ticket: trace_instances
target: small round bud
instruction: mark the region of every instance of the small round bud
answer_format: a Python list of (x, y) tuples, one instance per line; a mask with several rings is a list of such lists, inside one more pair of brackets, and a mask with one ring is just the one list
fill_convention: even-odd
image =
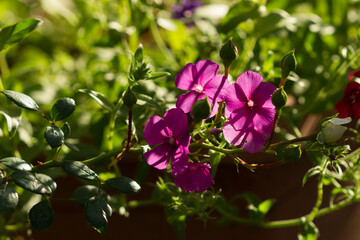
[(272, 102), (276, 109), (277, 110), (281, 109), (286, 104), (287, 100), (287, 96), (286, 92), (285, 92), (283, 87), (281, 87), (275, 91), (272, 96)]
[(208, 99), (207, 95), (206, 98), (202, 99), (199, 100), (194, 103), (192, 109), (193, 118), (195, 122), (200, 122), (200, 121), (209, 117), (211, 112), (211, 107), (208, 100)]
[(322, 139), (324, 143), (329, 144), (333, 144), (337, 141), (340, 140), (343, 135), (347, 129), (347, 127), (340, 125), (342, 124), (346, 124), (350, 122), (351, 118), (350, 117), (342, 119), (338, 118), (333, 118), (327, 121), (322, 125), (321, 130)]
[(282, 155), (284, 160), (283, 161), (287, 163), (292, 162), (294, 162), (300, 159), (302, 152), (300, 145), (288, 145), (283, 151)]
[(287, 78), (290, 73), (296, 69), (297, 63), (295, 55), (295, 51), (294, 49), (290, 51), (282, 58), (281, 63), (282, 74), (282, 78)]
[(130, 88), (129, 87), (126, 91), (124, 96), (123, 99), (124, 104), (128, 107), (131, 108), (136, 104), (137, 100), (136, 95), (132, 92)]
[(224, 44), (220, 50), (220, 56), (224, 63), (225, 67), (229, 67), (231, 64), (233, 60), (235, 60), (238, 53), (237, 47), (235, 45), (232, 41), (231, 39)]

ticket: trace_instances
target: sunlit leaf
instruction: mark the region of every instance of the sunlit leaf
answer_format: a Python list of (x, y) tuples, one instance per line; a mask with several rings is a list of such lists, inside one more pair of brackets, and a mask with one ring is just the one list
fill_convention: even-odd
[(8, 90), (3, 90), (5, 91), (1, 91), (9, 100), (13, 102), (20, 107), (30, 110), (35, 111), (40, 111), (40, 109), (36, 102), (30, 97), (28, 95), (14, 91)]

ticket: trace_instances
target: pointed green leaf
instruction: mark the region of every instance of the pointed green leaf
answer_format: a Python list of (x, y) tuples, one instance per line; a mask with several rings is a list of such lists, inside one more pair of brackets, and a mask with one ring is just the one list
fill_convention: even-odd
[(258, 20), (255, 25), (255, 29), (254, 31), (258, 36), (262, 36), (273, 32), (281, 28), (286, 26), (286, 23), (291, 16), (285, 11), (283, 10), (274, 10), (266, 15), (258, 19)]
[(80, 92), (88, 94), (88, 95), (98, 102), (100, 106), (101, 106), (105, 109), (111, 112), (113, 111), (115, 107), (114, 107), (113, 103), (110, 102), (103, 94), (92, 90), (86, 89), (79, 89), (81, 90), (77, 90)]
[(73, 175), (80, 178), (88, 180), (94, 180), (98, 179), (96, 172), (95, 172), (86, 165), (79, 161), (64, 161), (62, 164), (64, 170)]
[(156, 79), (161, 77), (168, 76), (172, 75), (168, 72), (153, 72), (149, 74), (146, 78), (148, 80)]
[(64, 119), (71, 115), (75, 109), (75, 102), (73, 99), (69, 98), (61, 98), (63, 99), (59, 99), (53, 106), (51, 110), (51, 114), (52, 118), (56, 121), (59, 121)]
[(154, 108), (160, 112), (163, 113), (164, 111), (162, 107), (154, 100), (154, 98), (144, 94), (138, 93), (136, 94), (138, 95), (136, 95), (139, 101), (140, 100), (145, 101), (147, 105), (148, 105)]
[(44, 133), (44, 136), (47, 142), (51, 147), (51, 148), (55, 148), (59, 147), (64, 143), (64, 139), (65, 137), (63, 132), (59, 127), (52, 125), (47, 127)]
[(35, 175), (29, 172), (21, 170), (16, 170), (11, 176), (14, 182), (19, 186), (27, 190), (35, 193), (44, 195), (48, 195), (52, 193), (50, 189), (35, 177)]
[(19, 198), (17, 193), (12, 187), (4, 185), (0, 185), (0, 212), (5, 210), (7, 209), (14, 208), (17, 206)]
[(275, 199), (268, 199), (264, 201), (259, 204), (258, 209), (260, 213), (264, 216), (266, 215), (271, 208), (275, 202)]
[(130, 194), (139, 192), (141, 189), (140, 185), (132, 179), (125, 177), (121, 176), (123, 177), (112, 178), (105, 181), (106, 184), (111, 187), (123, 193)]
[(49, 176), (41, 173), (35, 173), (35, 177), (47, 188), (50, 193), (52, 193), (56, 190), (57, 186), (56, 182)]
[(18, 170), (31, 171), (32, 168), (30, 164), (29, 164), (25, 161), (21, 159), (14, 157), (10, 157), (2, 159), (1, 158), (0, 163), (1, 163), (10, 168), (14, 170)]
[(8, 109), (1, 109), (0, 107), (0, 114), (4, 116), (7, 122), (7, 123), (8, 130), (10, 137), (13, 137), (15, 134), (17, 130), (20, 123), (21, 117), (22, 109), (15, 106), (10, 106), (6, 108)]
[(54, 220), (54, 213), (48, 200), (43, 200), (32, 207), (29, 213), (29, 219), (32, 229), (37, 230), (41, 230), (49, 228), (52, 224)]
[(108, 219), (111, 215), (112, 214), (112, 210), (111, 206), (107, 203), (105, 199), (100, 197), (96, 197), (94, 198), (89, 200), (86, 205), (85, 210), (85, 216), (87, 220), (90, 224), (92, 226), (98, 231), (103, 234), (106, 228)]
[[(79, 204), (85, 206), (88, 201), (92, 198), (99, 195), (104, 196), (105, 194), (106, 193), (97, 187), (92, 185), (85, 185), (78, 188), (74, 191), (72, 195), (72, 199)], [(100, 194), (99, 192), (100, 190)]]
[(36, 102), (30, 97), (28, 95), (14, 91), (8, 90), (3, 90), (5, 91), (1, 91), (9, 100), (13, 102), (20, 107), (30, 110), (35, 111), (40, 111), (40, 109)]
[(20, 41), (23, 39), (38, 26), (41, 22), (40, 20), (32, 19), (25, 19), (20, 21), (13, 25), (5, 27), (6, 28), (1, 29), (0, 34), (0, 51), (3, 50)]
[(302, 182), (302, 186), (304, 186), (305, 182), (306, 184), (307, 179), (311, 177), (320, 173), (321, 169), (321, 167), (319, 166), (315, 166), (317, 167), (314, 167), (308, 170), (308, 171), (305, 175)]
[(71, 128), (69, 124), (67, 123), (69, 122), (65, 122), (62, 128), (60, 129), (62, 130), (64, 134), (64, 138), (67, 138), (71, 132)]

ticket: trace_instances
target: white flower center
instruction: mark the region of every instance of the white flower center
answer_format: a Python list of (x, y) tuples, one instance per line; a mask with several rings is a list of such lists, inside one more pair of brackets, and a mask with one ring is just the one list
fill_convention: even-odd
[(202, 93), (203, 91), (203, 87), (201, 85), (197, 85), (195, 89), (196, 92), (198, 93)]
[(251, 100), (250, 99), (247, 103), (248, 107), (252, 108), (254, 106), (254, 102)]

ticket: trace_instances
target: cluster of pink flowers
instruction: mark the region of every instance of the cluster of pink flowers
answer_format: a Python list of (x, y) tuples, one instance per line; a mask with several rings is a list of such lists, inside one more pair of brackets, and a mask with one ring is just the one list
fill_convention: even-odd
[(207, 190), (214, 183), (210, 171), (210, 164), (189, 161), (188, 155), (191, 138), (187, 126), (188, 122), (186, 113), (190, 112), (194, 103), (198, 100), (207, 97), (211, 106), (211, 113), (209, 118), (214, 117), (218, 110), (219, 102), (225, 101), (225, 115), (228, 120), (224, 125), (223, 130), (224, 137), (230, 144), (242, 147), (246, 152), (255, 153), (261, 151), (264, 147), (265, 141), (271, 134), (275, 113), (275, 108), (271, 101), (271, 96), (276, 89), (271, 83), (266, 83), (258, 73), (248, 71), (240, 75), (235, 83), (230, 84), (225, 76), (217, 74), (219, 70), (219, 65), (209, 60), (201, 60), (195, 64), (191, 63), (187, 64), (175, 77), (175, 83), (178, 88), (189, 91), (179, 97), (175, 108), (166, 112), (163, 119), (159, 116), (153, 116), (148, 120), (144, 129), (144, 138), (148, 145), (158, 145), (144, 154), (148, 164), (158, 169), (166, 169), (171, 159), (172, 170), (175, 184), (185, 191), (192, 192), (201, 192)]

